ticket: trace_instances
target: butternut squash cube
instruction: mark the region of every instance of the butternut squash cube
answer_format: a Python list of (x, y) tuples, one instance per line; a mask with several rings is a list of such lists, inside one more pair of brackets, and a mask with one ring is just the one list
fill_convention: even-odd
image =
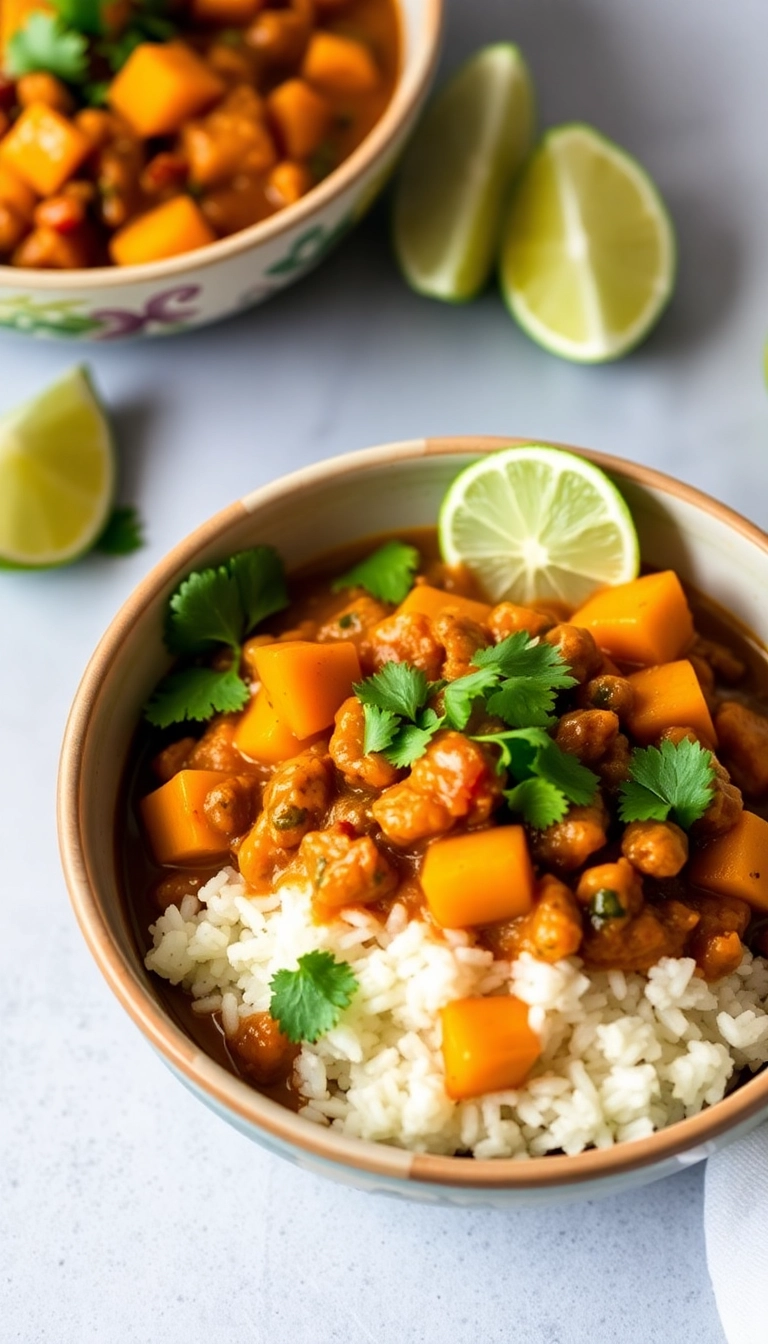
[(600, 648), (614, 660), (642, 665), (652, 665), (671, 661), (679, 657), (690, 645), (694, 636), (693, 619), (680, 581), (674, 571), (663, 571), (643, 576), (633, 581), (603, 590), (590, 599), (570, 618), (570, 623), (589, 630)]
[(435, 841), (427, 849), (421, 876), (421, 882), (431, 915), (442, 928), (463, 928), (510, 919), (527, 914), (532, 908), (535, 879), (524, 831), (521, 826), (509, 825), (472, 832)]
[(248, 758), (270, 765), (278, 764), (300, 753), (316, 740), (316, 734), (302, 740), (295, 736), (284, 721), (279, 716), (263, 687), (257, 693), (243, 713), (237, 725), (234, 736), (234, 746)]
[(650, 743), (669, 727), (690, 727), (707, 746), (714, 747), (717, 743), (717, 736), (708, 707), (695, 672), (689, 660), (680, 660), (659, 666), (646, 668), (631, 675), (628, 679), (633, 690), (634, 700), (631, 712), (627, 717), (629, 732), (642, 744)]
[(488, 604), (426, 585), (419, 584), (414, 587), (397, 609), (397, 613), (421, 614), (432, 619), (449, 612), (469, 619), (481, 625), (487, 625), (492, 607)]
[(143, 799), (140, 805), (142, 818), (155, 858), (159, 864), (190, 865), (215, 861), (226, 856), (228, 849), (227, 839), (209, 823), (204, 811), (204, 802), (209, 791), (221, 782), (221, 773), (213, 771), (182, 769), (166, 783)]
[(190, 118), (206, 110), (225, 93), (225, 85), (195, 53), (182, 42), (142, 43), (132, 53), (109, 87), (108, 100), (112, 109), (122, 116), (140, 137), (147, 138), (174, 133)]
[(215, 241), (216, 236), (197, 205), (189, 196), (181, 195), (170, 200), (130, 222), (117, 232), (110, 241), (109, 250), (113, 262), (120, 266), (138, 265), (185, 253)]
[(321, 733), (333, 724), (337, 710), (352, 693), (353, 684), (362, 678), (355, 644), (344, 641), (325, 645), (303, 641), (292, 641), (264, 646), (254, 651), (253, 660), (258, 676), (278, 716), (297, 738), (302, 739)]
[(59, 112), (43, 103), (34, 103), (23, 111), (13, 126), (0, 143), (0, 159), (40, 196), (53, 195), (70, 178), (91, 150), (91, 143), (76, 126)]
[(442, 1040), (446, 1092), (455, 1101), (520, 1087), (541, 1053), (541, 1040), (528, 1023), (529, 1006), (512, 995), (489, 997), (472, 997), (450, 1002), (441, 1010)]
[(330, 126), (332, 114), (330, 104), (303, 80), (295, 78), (281, 84), (270, 93), (267, 99), (268, 112), (287, 158), (301, 160), (310, 156), (323, 140)]
[(363, 94), (375, 91), (380, 81), (379, 72), (369, 48), (361, 42), (344, 36), (321, 30), (312, 33), (300, 71), (305, 79), (324, 92), (332, 94)]
[(741, 899), (757, 910), (768, 913), (768, 821), (750, 811), (744, 811), (733, 828), (710, 842), (693, 856), (688, 869), (688, 876), (691, 882), (723, 896)]

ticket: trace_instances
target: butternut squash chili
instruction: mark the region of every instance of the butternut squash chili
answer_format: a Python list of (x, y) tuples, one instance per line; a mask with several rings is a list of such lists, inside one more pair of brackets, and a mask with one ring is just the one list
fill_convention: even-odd
[[(435, 560), (434, 537), (422, 535), (418, 549), (396, 538), (347, 573), (293, 581), (290, 606), (275, 553), (260, 547), (187, 581), (173, 599), (168, 645), (185, 656), (149, 703), (148, 718), (167, 729), (151, 761), (156, 784), (138, 805), (158, 873), (152, 896), (163, 910), (231, 861), (256, 894), (285, 881), (309, 882), (317, 922), (358, 904), (385, 917), (395, 900), (442, 927), (470, 929), (479, 944), (505, 960), (526, 952), (549, 963), (578, 953), (587, 967), (645, 972), (663, 956), (691, 956), (705, 980), (717, 980), (739, 966), (744, 943), (768, 955), (768, 824), (759, 813), (768, 796), (768, 722), (735, 634), (720, 641), (698, 635), (687, 598), (674, 572), (654, 573), (597, 595), (578, 611), (483, 602), (469, 574)], [(288, 1075), (297, 1050), (266, 1012), (246, 1017), (229, 1045), (240, 1068), (259, 1086)], [(210, 599), (231, 613), (204, 624), (202, 644), (192, 627), (205, 609), (205, 583)], [(186, 715), (211, 719), (200, 735), (166, 727)], [(476, 1027), (447, 1015), (443, 1035), (459, 1042)], [(518, 1023), (523, 1076), (534, 1057)], [(491, 1000), (512, 1012), (517, 1000)]]
[(399, 36), (395, 0), (169, 0), (60, 0), (59, 10), (32, 9), (8, 43), (0, 86), (0, 263), (36, 269), (63, 269), (148, 263), (190, 251), (249, 226), (298, 201), (349, 155), (381, 116), (392, 94), (399, 63)]

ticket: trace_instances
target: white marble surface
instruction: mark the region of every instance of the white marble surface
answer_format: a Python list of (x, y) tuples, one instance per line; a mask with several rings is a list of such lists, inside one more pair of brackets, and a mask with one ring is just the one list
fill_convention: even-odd
[[(0, 1340), (22, 1344), (207, 1344), (210, 1339), (261, 1344), (408, 1344), (674, 1342), (723, 1344), (703, 1257), (701, 1167), (619, 1199), (560, 1210), (476, 1213), (388, 1202), (324, 1184), (268, 1157), (206, 1112), (172, 1079), (120, 1010), (91, 964), (69, 911), (58, 865), (53, 821), (54, 777), (65, 714), (89, 651), (130, 588), (167, 548), (214, 509), (285, 469), (368, 444), (427, 433), (486, 432), (533, 435), (587, 444), (663, 467), (705, 488), (765, 524), (768, 511), (768, 403), (761, 373), (762, 342), (768, 328), (768, 182), (764, 150), (768, 13), (763, 0), (642, 0), (450, 0), (446, 68), (482, 41), (505, 36), (522, 42), (538, 79), (543, 120), (588, 119), (638, 153), (666, 192), (680, 235), (681, 271), (673, 307), (648, 345), (619, 366), (585, 370), (550, 358), (519, 335), (493, 293), (468, 309), (444, 308), (413, 297), (400, 283), (387, 250), (385, 221), (378, 214), (320, 272), (272, 304), (223, 327), (167, 343), (94, 349), (89, 361), (115, 413), (123, 452), (123, 497), (141, 504), (150, 546), (128, 560), (91, 559), (64, 573), (0, 576), (0, 841), (2, 848), (0, 975), (5, 1006), (0, 1045)], [(73, 362), (73, 350), (0, 334), (0, 410), (32, 391)]]

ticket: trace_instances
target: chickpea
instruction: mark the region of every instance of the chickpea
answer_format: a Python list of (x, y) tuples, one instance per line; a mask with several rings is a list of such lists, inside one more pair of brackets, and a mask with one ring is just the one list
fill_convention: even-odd
[(152, 770), (162, 783), (167, 782), (184, 767), (191, 752), (197, 743), (192, 736), (181, 739), (162, 750), (152, 761)]
[(558, 624), (543, 635), (544, 641), (559, 649), (561, 656), (575, 679), (580, 683), (586, 682), (597, 673), (601, 665), (602, 657), (592, 636), (588, 631), (569, 624)]
[(0, 254), (10, 253), (19, 246), (28, 229), (28, 225), (11, 205), (0, 202)]
[(725, 833), (734, 827), (743, 810), (743, 800), (741, 792), (731, 781), (728, 772), (713, 755), (715, 774), (713, 799), (704, 813), (690, 828), (690, 835), (697, 840), (706, 840)]
[(12, 265), (37, 269), (80, 269), (90, 265), (93, 258), (93, 248), (91, 239), (82, 231), (75, 230), (66, 235), (48, 227), (40, 227), (33, 229), (14, 251), (12, 258)]
[(87, 205), (75, 195), (62, 193), (40, 202), (35, 210), (33, 218), (35, 226), (52, 229), (58, 233), (66, 235), (82, 227), (87, 217)]
[(283, 160), (272, 168), (267, 180), (266, 191), (269, 198), (279, 209), (294, 203), (309, 191), (313, 185), (313, 178), (304, 164), (287, 160)]
[(615, 792), (630, 776), (630, 761), (631, 751), (628, 738), (624, 734), (619, 733), (601, 761), (597, 763), (596, 770), (606, 791)]
[[(623, 857), (615, 862), (602, 864), (586, 869), (580, 879), (576, 889), (576, 898), (580, 904), (595, 908), (593, 917), (604, 923), (608, 920), (621, 919), (637, 914), (643, 906), (642, 879), (627, 859)], [(603, 892), (616, 900), (599, 897)]]
[(253, 822), (256, 803), (257, 784), (253, 777), (237, 776), (223, 780), (208, 792), (204, 800), (203, 809), (210, 824), (222, 834), (230, 838), (243, 835)]
[(582, 762), (591, 764), (601, 759), (612, 746), (618, 734), (619, 722), (617, 715), (610, 710), (588, 709), (573, 711), (562, 716), (558, 722), (555, 735), (555, 741), (562, 750), (578, 757)]
[(533, 831), (531, 838), (531, 847), (534, 857), (539, 863), (566, 871), (573, 871), (581, 867), (591, 855), (604, 847), (607, 841), (608, 813), (602, 798), (598, 797), (595, 802), (587, 806), (572, 806), (564, 819), (542, 831)]
[(736, 701), (725, 701), (720, 705), (715, 716), (715, 725), (721, 752), (734, 783), (749, 797), (759, 797), (768, 791), (768, 719)]
[(488, 619), (488, 625), (495, 642), (499, 642), (522, 629), (532, 637), (541, 636), (553, 623), (544, 613), (508, 602), (502, 602), (493, 608)]
[(633, 821), (626, 827), (622, 839), (622, 854), (638, 871), (655, 878), (667, 878), (676, 876), (688, 860), (688, 840), (684, 831), (673, 822)]
[(267, 9), (260, 13), (245, 33), (245, 41), (257, 54), (271, 65), (292, 65), (300, 61), (308, 41), (312, 24), (293, 9)]
[(364, 753), (365, 720), (363, 706), (356, 696), (346, 699), (335, 716), (335, 729), (328, 745), (331, 758), (348, 783), (355, 787), (383, 790), (395, 783), (398, 772), (381, 753)]
[(437, 680), (440, 676), (445, 651), (433, 633), (430, 621), (426, 616), (416, 613), (400, 613), (389, 617), (371, 629), (364, 650), (364, 656), (373, 669), (377, 670), (390, 661), (408, 662), (425, 672), (429, 680)]
[(433, 633), (445, 650), (445, 659), (441, 671), (441, 678), (451, 681), (469, 674), (476, 669), (472, 666), (472, 659), (477, 651), (488, 646), (489, 640), (483, 628), (474, 621), (449, 611), (437, 617), (432, 623)]
[(631, 684), (625, 677), (602, 674), (590, 680), (579, 687), (576, 699), (579, 707), (611, 711), (617, 715), (621, 721), (625, 721), (631, 712), (634, 700), (634, 692)]
[(64, 84), (53, 75), (42, 72), (35, 72), (21, 76), (17, 82), (16, 89), (18, 101), (23, 108), (27, 108), (36, 103), (42, 103), (65, 116), (71, 115), (75, 108), (74, 100)]
[(118, 124), (113, 116), (104, 110), (92, 108), (87, 108), (78, 112), (73, 119), (75, 125), (90, 142), (94, 149), (102, 149), (118, 132)]

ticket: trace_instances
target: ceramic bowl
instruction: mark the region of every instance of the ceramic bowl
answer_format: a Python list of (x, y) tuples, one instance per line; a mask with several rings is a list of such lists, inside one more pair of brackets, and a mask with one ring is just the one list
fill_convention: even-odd
[[(664, 1176), (705, 1157), (768, 1115), (768, 1069), (712, 1108), (644, 1139), (571, 1157), (549, 1156), (523, 1162), (430, 1156), (347, 1138), (305, 1120), (258, 1093), (201, 1052), (165, 1010), (131, 931), (116, 865), (114, 837), (124, 763), (144, 702), (169, 663), (161, 639), (166, 600), (185, 574), (258, 542), (275, 545), (291, 569), (337, 546), (387, 530), (432, 524), (449, 481), (472, 459), (511, 440), (466, 438), (423, 440), (380, 447), (327, 461), (265, 486), (215, 516), (171, 552), (140, 585), (112, 623), (89, 664), (72, 709), (64, 742), (59, 785), (59, 827), (63, 864), (76, 915), (95, 960), (123, 1006), (176, 1075), (202, 1101), (256, 1142), (312, 1171), (362, 1188), (433, 1201), (501, 1206), (562, 1201), (614, 1192)], [(617, 459), (587, 453), (615, 479), (633, 511), (644, 555), (663, 568), (670, 567), (718, 601), (768, 643), (768, 536), (711, 499), (659, 473)]]
[(402, 68), (391, 100), (379, 122), (348, 159), (300, 201), (261, 222), (196, 251), (156, 263), (127, 267), (107, 267), (68, 272), (37, 271), (0, 265), (0, 328), (72, 341), (100, 341), (173, 334), (207, 324), (264, 301), (317, 265), (367, 210), (387, 180), (430, 88), (439, 52), (444, 0), (397, 0), (401, 19)]

